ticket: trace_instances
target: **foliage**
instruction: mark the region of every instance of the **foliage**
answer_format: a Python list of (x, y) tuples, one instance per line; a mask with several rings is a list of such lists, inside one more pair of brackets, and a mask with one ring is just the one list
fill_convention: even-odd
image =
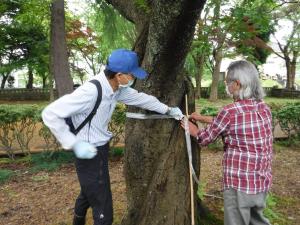
[(87, 24), (96, 34), (99, 39), (98, 44), (98, 52), (101, 58), (100, 63), (106, 64), (106, 60), (108, 56), (113, 49), (120, 48), (124, 48), (131, 49), (136, 37), (136, 33), (134, 25), (130, 22), (121, 16), (118, 11), (104, 1), (97, 1), (98, 3), (89, 5), (88, 13), (85, 14), (86, 18)]
[(110, 156), (113, 157), (122, 157), (124, 154), (124, 148), (122, 147), (114, 147), (112, 148), (111, 148), (110, 152)]
[(47, 15), (48, 7), (44, 7), (51, 1), (44, 1), (30, 0), (28, 1), (5, 1), (1, 3), (0, 12), (2, 18), (0, 22), (0, 34), (1, 38), (0, 43), (0, 61), (1, 65), (0, 74), (5, 77), (10, 74), (13, 70), (25, 67), (31, 68), (39, 72), (48, 70), (48, 65), (49, 43), (47, 35), (48, 35), (48, 20)]
[(3, 146), (5, 150), (10, 158), (14, 158), (14, 151), (12, 147), (13, 141), (17, 140), (21, 149), (24, 154), (30, 154), (29, 144), (33, 137), (33, 135), (37, 121), (36, 113), (37, 111), (37, 105), (30, 106), (26, 105), (19, 106), (21, 105), (6, 105), (2, 104), (0, 107), (0, 142)]
[(124, 18), (121, 14), (110, 5), (103, 1), (101, 3), (95, 4), (91, 4), (88, 12), (86, 16), (87, 16), (88, 25), (93, 29), (101, 40), (100, 45), (101, 54), (105, 60), (111, 51), (116, 48), (131, 48), (135, 40), (136, 36), (135, 26), (130, 22)]
[[(8, 105), (2, 104), (0, 107), (0, 144), (11, 159), (15, 159), (15, 153), (20, 150), (24, 155), (31, 155), (30, 144), (34, 135), (38, 135), (45, 141), (44, 148), (45, 154), (54, 154), (60, 149), (60, 145), (49, 129), (42, 123), (41, 112), (45, 105)], [(119, 104), (113, 114), (111, 123), (109, 125), (109, 129), (114, 133), (114, 137), (112, 138), (111, 145), (113, 146), (124, 139), (125, 119), (126, 115), (125, 114), (126, 106)]]
[(70, 163), (74, 161), (74, 155), (72, 151), (57, 151), (55, 152), (45, 152), (37, 154), (33, 154), (31, 157), (31, 166), (30, 171), (32, 172), (36, 172), (42, 170), (49, 171), (53, 171), (57, 169), (63, 165), (63, 164)]
[(14, 172), (12, 170), (4, 169), (0, 169), (0, 184), (6, 181), (13, 176)]
[(113, 49), (118, 48), (126, 48), (131, 49), (135, 39), (135, 30), (134, 25), (125, 19), (110, 5), (103, 1), (88, 1), (86, 9), (80, 16), (67, 13), (66, 23), (68, 48), (70, 53), (70, 61), (73, 77), (78, 76), (82, 84), (85, 79), (85, 74), (94, 75), (92, 76), (99, 74), (102, 67), (106, 62), (108, 56)]
[(109, 129), (114, 135), (112, 139), (111, 140), (111, 145), (114, 146), (118, 143), (124, 139), (125, 124), (126, 114), (126, 106), (122, 104), (117, 104), (116, 108), (112, 116), (112, 119), (110, 124), (109, 125)]
[(210, 211), (206, 210), (208, 211), (203, 216), (198, 219), (200, 221), (196, 224), (203, 225), (222, 225), (224, 224), (223, 220), (221, 220), (215, 215)]
[(274, 53), (285, 61), (286, 69), (287, 80), (286, 87), (288, 89), (294, 89), (296, 72), (297, 68), (297, 64), (299, 64), (300, 38), (300, 1), (288, 1), (279, 5), (282, 7), (277, 7), (272, 13), (272, 15), (276, 25), (276, 29), (279, 30), (285, 28), (285, 32), (284, 37), (280, 41), (276, 36), (274, 31), (273, 34), (278, 46), (276, 50), (274, 47)]
[(286, 221), (283, 216), (283, 215), (277, 212), (276, 211), (276, 207), (279, 201), (279, 200), (274, 194), (270, 193), (267, 195), (266, 204), (267, 205), (264, 211), (264, 215), (270, 220), (271, 224), (277, 224), (277, 225), (285, 223)]
[(201, 182), (198, 186), (197, 195), (200, 200), (203, 201), (205, 193), (205, 188), (207, 184), (207, 182)]
[(218, 109), (216, 107), (210, 106), (209, 106), (202, 108), (202, 110), (200, 112), (200, 114), (208, 116), (216, 116), (218, 113)]
[(296, 136), (300, 136), (300, 102), (296, 103), (290, 104), (285, 105), (276, 110), (272, 111), (274, 120), (277, 121), (280, 126), (282, 131), (287, 135), (289, 139), (291, 139)]
[(149, 13), (150, 12), (150, 8), (146, 0), (135, 0), (135, 4), (138, 8), (142, 9), (145, 13)]
[(272, 8), (275, 7), (276, 1), (272, 0), (264, 1), (258, 0), (250, 1), (246, 0), (244, 1), (240, 1), (235, 8), (233, 14), (233, 28), (232, 37), (235, 43), (237, 54), (243, 54), (250, 61), (254, 62), (256, 64), (261, 64), (265, 63), (268, 56), (272, 51), (270, 47), (268, 47), (267, 42), (269, 41), (271, 33), (275, 30), (274, 26), (274, 22), (272, 19), (272, 15), (269, 13)]
[[(190, 52), (186, 60), (185, 67), (189, 74), (195, 77), (206, 75), (205, 68), (212, 78), (212, 82), (213, 86), (210, 90), (210, 100), (217, 98), (216, 93), (219, 93), (218, 98), (225, 97), (224, 92), (217, 87), (217, 80), (219, 80), (219, 75), (220, 65), (224, 57), (231, 58), (240, 56), (257, 64), (265, 63), (267, 56), (273, 51), (267, 44), (271, 34), (274, 30), (274, 24), (270, 13), (268, 13), (271, 8), (275, 6), (275, 0), (271, 0), (267, 1), (259, 0), (250, 1), (246, 0), (230, 1), (211, 0), (207, 1), (200, 19), (197, 24), (196, 31)], [(199, 88), (196, 93), (199, 94)]]

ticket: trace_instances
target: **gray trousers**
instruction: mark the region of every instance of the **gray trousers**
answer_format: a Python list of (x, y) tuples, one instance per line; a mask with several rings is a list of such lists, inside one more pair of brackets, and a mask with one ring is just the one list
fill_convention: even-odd
[(224, 225), (270, 225), (269, 221), (263, 216), (263, 211), (266, 206), (266, 201), (267, 193), (260, 193), (252, 195), (237, 191), (233, 189), (225, 189), (224, 192)]

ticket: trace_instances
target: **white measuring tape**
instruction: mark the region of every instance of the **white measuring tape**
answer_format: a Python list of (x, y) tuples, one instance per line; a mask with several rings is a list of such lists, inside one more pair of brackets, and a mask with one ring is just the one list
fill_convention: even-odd
[(134, 119), (176, 119), (173, 116), (160, 114), (148, 114), (136, 113), (126, 112), (126, 117)]
[[(186, 117), (184, 117), (185, 131), (185, 136), (187, 148), (188, 157), (189, 159), (189, 163), (191, 167), (192, 173), (192, 175), (196, 183), (199, 184), (199, 181), (196, 175), (195, 171), (193, 167), (192, 160), (192, 155), (191, 140), (190, 135), (188, 122), (188, 118)], [(135, 113), (127, 112), (126, 115), (127, 118), (136, 119), (144, 119), (142, 120), (149, 119), (175, 119), (175, 117), (169, 115), (155, 114), (149, 114)]]

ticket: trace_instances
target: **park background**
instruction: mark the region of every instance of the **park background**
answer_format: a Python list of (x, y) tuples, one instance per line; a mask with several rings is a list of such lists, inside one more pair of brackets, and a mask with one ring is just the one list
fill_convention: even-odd
[[(150, 72), (152, 79), (147, 84), (137, 83), (135, 88), (155, 95), (167, 103), (180, 104), (182, 96), (177, 98), (176, 94), (184, 90), (189, 94), (190, 109), (208, 115), (215, 115), (221, 107), (231, 102), (225, 93), (224, 80), (226, 69), (230, 62), (239, 59), (247, 59), (256, 65), (260, 73), (260, 78), (267, 95), (265, 100), (272, 110), (275, 136), (273, 169), (274, 175), (274, 184), (268, 199), (268, 206), (265, 213), (273, 224), (298, 224), (300, 220), (299, 144), (300, 122), (300, 68), (299, 64), (300, 34), (300, 3), (296, 1), (267, 0), (243, 1), (223, 1), (217, 0), (199, 1), (202, 5), (188, 5), (187, 1), (174, 1), (170, 9), (159, 1), (150, 2), (142, 0), (130, 1), (43, 1), (32, 0), (24, 1), (11, 1), (5, 0), (0, 3), (0, 145), (0, 224), (71, 224), (73, 204), (79, 189), (73, 165), (74, 154), (62, 150), (47, 128), (41, 123), (40, 112), (48, 104), (56, 98), (72, 91), (74, 86), (81, 84), (99, 73), (106, 63), (106, 58), (113, 49), (120, 48), (134, 49), (144, 58), (143, 64)], [(134, 186), (124, 173), (124, 167), (130, 163), (145, 170), (145, 180), (150, 184), (159, 182), (151, 179), (148, 170), (134, 160), (130, 152), (148, 157), (145, 152), (129, 143), (137, 139), (148, 144), (153, 149), (170, 133), (177, 133), (171, 125), (141, 124), (150, 133), (139, 139), (134, 135), (125, 146), (126, 126), (134, 127), (138, 125), (126, 120), (125, 113), (129, 109), (119, 104), (109, 127), (115, 134), (111, 143), (110, 170), (115, 212), (115, 224), (133, 224), (125, 215), (135, 205), (142, 204), (141, 209), (151, 211), (154, 205), (128, 201), (128, 197), (136, 195), (127, 188)], [(199, 156), (195, 164), (200, 175), (201, 185), (195, 188), (197, 201), (201, 206), (197, 207), (197, 223), (202, 224), (222, 224), (222, 144), (219, 140), (206, 148), (196, 149), (194, 154)], [(154, 24), (169, 26), (181, 22), (177, 18), (185, 4), (196, 8), (199, 14), (189, 32), (164, 30), (160, 26), (155, 29)], [(186, 46), (176, 54), (165, 42), (182, 38), (182, 35), (189, 35), (190, 42), (178, 46)], [(163, 52), (170, 51), (167, 58), (162, 57), (162, 69), (153, 69), (156, 60), (151, 51)], [(152, 215), (161, 216), (154, 212), (141, 214), (133, 223), (142, 225)], [(180, 194), (173, 196), (155, 189), (158, 199), (181, 199)], [(184, 149), (183, 141), (172, 140), (168, 145), (167, 152), (176, 147)], [(188, 91), (177, 83), (179, 77), (192, 84)], [(164, 161), (162, 151), (158, 148), (153, 161)], [(164, 70), (170, 60), (171, 67), (182, 65), (182, 69), (175, 69), (174, 75), (170, 73), (171, 69)], [(169, 213), (175, 210), (158, 203), (157, 209)], [(175, 151), (182, 159), (182, 167), (188, 167), (187, 159)], [(169, 14), (176, 18), (165, 25), (160, 20), (168, 20)], [(142, 36), (145, 27), (153, 32), (146, 36)], [(171, 172), (166, 177), (178, 176), (177, 171)], [(193, 22), (185, 22), (190, 19), (187, 15), (183, 20), (188, 26)], [(178, 192), (186, 192), (183, 187), (178, 186)], [(179, 217), (175, 222), (169, 224), (182, 224)], [(146, 40), (147, 44), (140, 44), (140, 40)], [(160, 224), (153, 220), (151, 225)], [(189, 210), (189, 203), (183, 209)], [(165, 95), (174, 95), (174, 99)], [(147, 23), (153, 24), (147, 28)], [(161, 43), (161, 49), (156, 43)], [(161, 94), (165, 89), (167, 94)], [(169, 32), (170, 36), (163, 36)]]

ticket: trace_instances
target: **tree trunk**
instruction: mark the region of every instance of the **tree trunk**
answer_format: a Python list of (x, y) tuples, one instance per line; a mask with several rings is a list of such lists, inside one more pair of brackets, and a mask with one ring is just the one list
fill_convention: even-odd
[(219, 20), (220, 19), (221, 1), (222, 0), (217, 0), (213, 3), (215, 3), (214, 12), (214, 19), (213, 19), (216, 24), (216, 34), (217, 46), (213, 51), (214, 64), (213, 68), (212, 81), (211, 87), (209, 100), (212, 101), (216, 101), (218, 98), (218, 86), (220, 74), (220, 70), (222, 59), (222, 50), (225, 40), (226, 36), (227, 35), (222, 33), (224, 32), (221, 28)]
[(295, 89), (295, 83), (296, 67), (298, 55), (299, 52), (297, 51), (293, 51), (293, 58), (290, 64), (291, 64), (290, 67), (290, 71), (291, 75), (290, 73), (291, 79), (292, 89)]
[(220, 70), (222, 59), (222, 52), (221, 48), (217, 49), (216, 48), (215, 57), (214, 55), (215, 63), (213, 70), (212, 81), (210, 95), (209, 100), (212, 101), (216, 101), (218, 98), (218, 86), (220, 74)]
[(31, 67), (29, 65), (28, 70), (28, 81), (26, 87), (28, 89), (32, 89), (33, 87), (33, 71)]
[(70, 75), (70, 70), (68, 60), (67, 48), (65, 36), (65, 19), (64, 4), (64, 0), (54, 0), (51, 5), (51, 25), (50, 58), (50, 70), (54, 77), (57, 91), (59, 97), (64, 95), (73, 91), (73, 83), (72, 79)]
[(196, 81), (196, 93), (195, 95), (196, 99), (202, 98), (201, 97), (201, 82), (204, 69), (204, 55), (202, 55), (195, 59), (195, 60), (197, 68)]
[(286, 66), (287, 78), (286, 89), (291, 90), (293, 89), (293, 86), (291, 74), (291, 61), (289, 57), (290, 56), (285, 56), (285, 62)]
[(44, 76), (42, 76), (42, 87), (44, 90), (47, 86), (47, 77), (44, 73)]
[[(180, 128), (178, 121), (170, 119), (162, 120), (140, 120), (128, 119), (126, 123), (126, 135), (125, 142), (126, 146), (124, 172), (126, 180), (128, 207), (127, 213), (122, 221), (122, 225), (187, 225), (191, 223), (190, 189), (189, 180), (189, 168), (183, 129)], [(195, 111), (194, 92), (190, 81), (183, 75), (183, 65), (193, 37), (196, 24), (205, 1), (175, 0), (161, 1), (155, 0), (147, 5), (151, 10), (137, 14), (138, 10), (133, 10), (125, 5), (133, 6), (135, 1), (111, 0), (110, 2), (127, 18), (132, 19), (138, 27), (139, 34), (133, 49), (138, 52), (143, 65), (149, 73), (149, 77), (144, 81), (137, 82), (135, 88), (146, 93), (154, 95), (170, 106), (180, 106), (184, 112), (184, 96), (188, 92), (190, 113)], [(200, 165), (198, 145), (193, 141), (194, 166), (198, 174)], [(137, 111), (137, 109), (130, 108), (129, 111)], [(196, 210), (195, 215), (199, 215)]]
[(1, 89), (4, 89), (5, 87), (6, 82), (9, 76), (9, 74), (5, 75), (3, 73), (2, 78), (1, 85)]

